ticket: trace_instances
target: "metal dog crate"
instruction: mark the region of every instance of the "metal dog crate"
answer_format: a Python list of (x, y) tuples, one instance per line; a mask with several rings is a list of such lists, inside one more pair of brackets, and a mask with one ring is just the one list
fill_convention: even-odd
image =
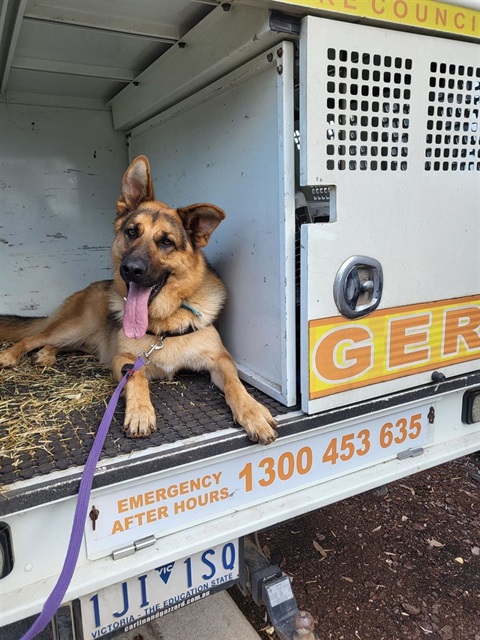
[[(208, 256), (234, 293), (220, 322), (221, 331), (245, 378), (288, 406), (297, 402), (297, 333), (301, 333), (301, 398), (303, 411), (313, 413), (426, 383), (436, 365), (450, 375), (476, 370), (479, 351), (473, 333), (470, 343), (446, 349), (442, 342), (447, 338), (440, 314), (470, 309), (459, 322), (476, 324), (480, 283), (478, 183), (480, 169), (479, 122), (480, 69), (475, 45), (308, 17), (302, 21), (299, 45), (299, 78), (294, 78), (295, 55), (292, 43), (283, 42), (193, 96), (131, 130), (130, 154), (144, 153), (153, 159), (158, 197), (181, 204), (212, 198), (229, 213), (208, 250)], [(346, 319), (341, 317), (334, 284), (343, 265), (357, 255), (363, 270), (370, 256), (382, 271), (382, 290), (378, 310), (363, 324), (356, 313)], [(295, 271), (295, 193), (301, 192), (310, 206), (310, 223), (301, 226), (301, 279), (300, 318), (296, 318)], [(406, 333), (418, 336), (392, 346), (409, 352), (405, 357), (388, 355), (394, 330), (407, 315), (413, 320)], [(295, 181), (294, 156), (294, 93), (299, 80), (300, 88), (296, 107), (300, 110), (299, 180)], [(335, 329), (340, 337), (335, 355), (325, 345), (324, 336)], [(359, 375), (352, 362), (367, 348), (370, 361)], [(316, 366), (315, 357), (330, 361), (332, 377)], [(434, 318), (429, 307), (445, 301)], [(319, 200), (324, 215), (317, 220)], [(321, 189), (325, 200), (312, 194)], [(322, 356), (314, 356), (320, 344)]]

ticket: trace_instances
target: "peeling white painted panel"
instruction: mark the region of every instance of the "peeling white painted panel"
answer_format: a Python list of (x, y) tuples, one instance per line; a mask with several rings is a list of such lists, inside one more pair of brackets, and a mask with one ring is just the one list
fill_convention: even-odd
[(69, 294), (84, 287), (93, 281), (110, 277), (110, 246), (112, 241), (116, 199), (119, 193), (122, 175), (127, 165), (127, 153), (124, 135), (113, 131), (110, 112), (100, 111), (0, 104), (0, 145), (2, 150), (0, 162), (0, 313), (17, 313), (25, 315), (47, 314)]

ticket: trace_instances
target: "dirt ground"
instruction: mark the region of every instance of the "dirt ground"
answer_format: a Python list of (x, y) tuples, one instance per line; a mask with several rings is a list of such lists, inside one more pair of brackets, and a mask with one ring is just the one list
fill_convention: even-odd
[[(317, 621), (316, 631), (320, 640), (407, 640), (421, 638), (432, 640), (480, 640), (480, 454), (475, 454), (390, 484), (386, 496), (377, 491), (359, 495), (261, 533), (258, 541), (266, 554), (292, 578), (292, 585), (299, 607), (310, 612)], [(242, 597), (235, 587), (230, 592), (263, 640), (277, 640), (276, 635), (266, 619), (265, 612), (251, 601)]]

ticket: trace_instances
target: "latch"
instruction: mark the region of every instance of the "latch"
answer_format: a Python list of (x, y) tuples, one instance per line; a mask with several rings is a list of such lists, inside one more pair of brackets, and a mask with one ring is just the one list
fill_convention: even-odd
[(383, 270), (381, 264), (375, 259), (364, 256), (352, 256), (342, 264), (335, 277), (333, 289), (334, 300), (338, 309), (343, 316), (349, 319), (355, 319), (367, 315), (376, 309), (380, 303), (383, 287)]
[(135, 552), (155, 544), (156, 539), (155, 535), (151, 535), (144, 538), (142, 538), (116, 550), (112, 554), (113, 559), (116, 560), (126, 557), (135, 553)]

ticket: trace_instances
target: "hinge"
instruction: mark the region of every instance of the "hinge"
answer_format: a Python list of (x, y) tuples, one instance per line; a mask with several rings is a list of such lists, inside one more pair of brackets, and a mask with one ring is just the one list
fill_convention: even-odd
[(155, 543), (156, 539), (155, 535), (151, 535), (144, 538), (142, 538), (129, 544), (114, 551), (113, 550), (112, 556), (114, 560), (117, 560), (131, 555), (140, 550), (153, 545)]
[(397, 459), (402, 460), (412, 457), (416, 457), (422, 455), (424, 452), (424, 448), (420, 447), (418, 447), (419, 448), (405, 450), (407, 451), (399, 452), (397, 455)]

